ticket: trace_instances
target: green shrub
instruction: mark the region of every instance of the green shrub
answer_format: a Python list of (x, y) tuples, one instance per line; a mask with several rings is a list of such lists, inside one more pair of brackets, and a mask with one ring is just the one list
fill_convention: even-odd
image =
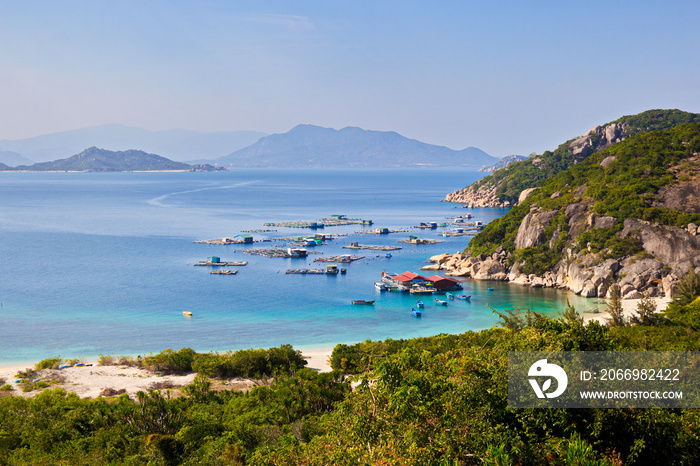
[[(12, 391), (13, 389), (12, 385), (8, 384), (4, 384), (1, 388), (0, 386), (0, 391)], [(4, 383), (3, 381), (2, 383)]]
[(99, 354), (98, 361), (97, 360), (98, 365), (103, 366), (108, 366), (115, 365), (116, 360), (114, 356), (110, 355)]
[(51, 369), (58, 369), (58, 366), (61, 365), (62, 360), (60, 356), (55, 356), (57, 357), (48, 358), (41, 361), (35, 365), (36, 370)]

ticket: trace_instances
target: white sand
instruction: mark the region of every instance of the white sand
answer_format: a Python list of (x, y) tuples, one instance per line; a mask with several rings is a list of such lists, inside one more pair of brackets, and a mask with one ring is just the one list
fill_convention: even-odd
[[(82, 397), (96, 398), (106, 389), (120, 390), (124, 389), (132, 398), (139, 391), (146, 391), (155, 383), (170, 383), (174, 388), (186, 386), (192, 382), (196, 374), (178, 375), (164, 375), (160, 376), (146, 370), (124, 366), (100, 366), (94, 361), (92, 366), (72, 367), (60, 370), (48, 370), (40, 371), (41, 379), (48, 378), (52, 375), (61, 376), (65, 383), (53, 385), (51, 387), (61, 387)], [(23, 392), (21, 386), (14, 382), (16, 373), (34, 365), (21, 365), (17, 366), (0, 367), (0, 379), (4, 378), (6, 383), (13, 387), (12, 391), (0, 393), (4, 394), (8, 393), (18, 396), (35, 396), (40, 391)], [(306, 367), (323, 372), (331, 371), (329, 360), (332, 349), (302, 352), (308, 363)], [(220, 385), (232, 388), (248, 389), (257, 384), (255, 381), (238, 379), (227, 381)]]
[[(640, 299), (629, 299), (627, 300), (622, 300), (622, 305), (624, 316), (628, 319), (633, 316), (637, 315), (636, 309)], [(595, 314), (584, 314), (584, 322), (595, 320), (604, 325), (610, 317), (608, 311)], [(657, 313), (665, 310), (668, 305), (672, 300), (671, 298), (661, 297), (656, 297), (655, 299), (657, 307)]]

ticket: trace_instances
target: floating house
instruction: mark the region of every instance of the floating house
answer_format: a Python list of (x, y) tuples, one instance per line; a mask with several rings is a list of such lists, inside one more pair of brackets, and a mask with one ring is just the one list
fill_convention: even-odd
[(397, 289), (401, 291), (409, 291), (412, 293), (431, 293), (447, 291), (461, 290), (462, 286), (461, 282), (454, 278), (435, 275), (427, 278), (411, 272), (405, 272), (401, 274), (391, 274), (387, 272), (382, 272), (382, 282), (387, 285), (390, 289)]
[(252, 244), (253, 242), (253, 236), (248, 234), (242, 234), (234, 237), (234, 241), (238, 243), (248, 244)]
[(425, 282), (426, 278), (420, 275), (410, 272), (405, 272), (401, 274), (391, 274), (387, 272), (382, 272), (382, 281), (391, 288), (397, 288), (402, 291), (406, 291), (410, 290), (412, 286), (421, 284)]
[(432, 283), (434, 288), (439, 291), (447, 291), (460, 290), (463, 288), (461, 282), (455, 278), (449, 277), (444, 277), (439, 275), (435, 275), (427, 278), (426, 280)]
[(288, 248), (287, 251), (288, 257), (296, 258), (299, 257), (307, 257), (308, 253), (306, 249), (302, 248)]

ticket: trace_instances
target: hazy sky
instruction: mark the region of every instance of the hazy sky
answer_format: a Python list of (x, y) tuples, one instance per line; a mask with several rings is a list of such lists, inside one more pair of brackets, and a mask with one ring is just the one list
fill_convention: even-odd
[(53, 1), (0, 1), (0, 139), (18, 139), (46, 133), (116, 122), (148, 129), (255, 130), (270, 133), (285, 132), (301, 122), (340, 129), (347, 126), (396, 131), (408, 137), (457, 149), (474, 145), (495, 156), (544, 151), (599, 124), (652, 108), (675, 108), (700, 113), (700, 2), (696, 1), (420, 1), (172, 1)]

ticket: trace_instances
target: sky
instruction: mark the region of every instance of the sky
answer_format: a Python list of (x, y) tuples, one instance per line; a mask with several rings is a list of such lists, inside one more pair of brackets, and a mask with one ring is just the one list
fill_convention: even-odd
[(250, 130), (280, 134), (301, 123), (341, 129), (346, 126), (397, 132), (410, 138), (459, 150), (473, 145), (496, 157), (550, 150), (595, 126), (649, 109), (673, 108), (700, 113), (700, 1), (470, 1), (298, 1), (131, 0), (0, 1), (0, 139), (16, 139), (103, 124), (120, 124), (156, 130), (181, 128), (204, 132)]

